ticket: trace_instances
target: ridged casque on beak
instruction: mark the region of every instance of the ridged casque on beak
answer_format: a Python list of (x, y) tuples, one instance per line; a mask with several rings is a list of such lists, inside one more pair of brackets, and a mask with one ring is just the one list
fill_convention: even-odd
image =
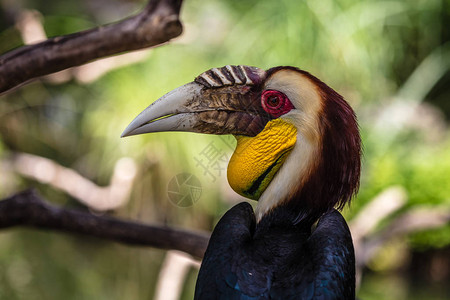
[(145, 133), (167, 131), (185, 131), (214, 134), (228, 134), (254, 136), (260, 132), (272, 117), (265, 112), (260, 103), (260, 91), (257, 87), (264, 81), (266, 75), (265, 71), (255, 67), (243, 66), (227, 66), (220, 68), (214, 68), (203, 73), (192, 82), (173, 90), (157, 100), (138, 115), (122, 133), (122, 137)]

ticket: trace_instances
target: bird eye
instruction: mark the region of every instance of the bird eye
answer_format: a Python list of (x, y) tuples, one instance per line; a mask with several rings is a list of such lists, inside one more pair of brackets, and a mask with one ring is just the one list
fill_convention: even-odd
[(278, 96), (274, 96), (267, 99), (267, 105), (274, 108), (278, 106), (280, 104), (280, 100)]
[(261, 102), (263, 109), (274, 117), (278, 117), (288, 112), (294, 108), (292, 104), (288, 98), (284, 93), (274, 90), (265, 90), (262, 94), (261, 98)]

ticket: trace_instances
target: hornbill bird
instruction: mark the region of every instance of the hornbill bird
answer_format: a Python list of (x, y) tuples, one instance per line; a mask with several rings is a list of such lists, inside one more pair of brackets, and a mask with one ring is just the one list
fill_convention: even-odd
[(307, 72), (293, 67), (275, 67), (265, 71), (256, 67), (242, 66), (226, 66), (205, 71), (193, 81), (166, 94), (139, 114), (124, 131), (122, 136), (164, 131), (186, 131), (214, 134), (233, 134), (237, 140), (237, 145), (228, 165), (227, 176), (230, 186), (239, 194), (258, 201), (255, 213), (248, 202), (238, 204), (225, 213), (214, 229), (199, 272), (194, 299), (355, 299), (355, 265), (352, 238), (345, 220), (336, 209), (342, 209), (358, 190), (360, 173), (361, 141), (354, 111), (340, 95), (320, 80)]

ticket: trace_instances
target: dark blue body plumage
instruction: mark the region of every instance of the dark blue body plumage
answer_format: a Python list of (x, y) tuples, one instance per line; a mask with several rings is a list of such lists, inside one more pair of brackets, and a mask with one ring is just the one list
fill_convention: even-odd
[(240, 203), (228, 211), (218, 223), (211, 237), (198, 277), (194, 299), (238, 299), (245, 300), (268, 299), (355, 299), (355, 266), (353, 244), (347, 224), (339, 212), (333, 209), (322, 216), (315, 229), (311, 231), (311, 224), (300, 223), (295, 225), (291, 220), (295, 219), (291, 210), (282, 206), (276, 207), (257, 224), (252, 207), (247, 203)]

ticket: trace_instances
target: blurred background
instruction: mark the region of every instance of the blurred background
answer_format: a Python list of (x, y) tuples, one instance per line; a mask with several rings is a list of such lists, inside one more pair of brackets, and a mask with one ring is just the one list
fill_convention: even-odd
[[(266, 69), (280, 65), (292, 65), (311, 72), (342, 94), (357, 112), (364, 144), (361, 191), (344, 213), (352, 229), (357, 255), (360, 287), (357, 294), (360, 299), (450, 299), (450, 225), (444, 218), (450, 214), (450, 0), (389, 1), (367, 0), (246, 0), (184, 0), (181, 17), (184, 27), (182, 36), (162, 47), (113, 57), (51, 75), (15, 90), (0, 98), (0, 199), (31, 186), (54, 204), (146, 223), (164, 224), (188, 229), (210, 231), (223, 213), (242, 199), (229, 189), (226, 177), (227, 162), (235, 145), (234, 138), (184, 133), (159, 133), (120, 139), (121, 132), (136, 115), (153, 101), (172, 89), (191, 81), (205, 70), (230, 64), (251, 65)], [(150, 248), (126, 246), (93, 238), (21, 228), (0, 231), (0, 299), (192, 299), (198, 264), (178, 254)], [(0, 53), (27, 43), (33, 43), (51, 36), (68, 34), (119, 20), (139, 11), (146, 2), (134, 0), (0, 0)], [(190, 173), (198, 179), (202, 191), (193, 205), (173, 205), (168, 196), (169, 181), (179, 173)], [(163, 294), (169, 290), (175, 295)]]

